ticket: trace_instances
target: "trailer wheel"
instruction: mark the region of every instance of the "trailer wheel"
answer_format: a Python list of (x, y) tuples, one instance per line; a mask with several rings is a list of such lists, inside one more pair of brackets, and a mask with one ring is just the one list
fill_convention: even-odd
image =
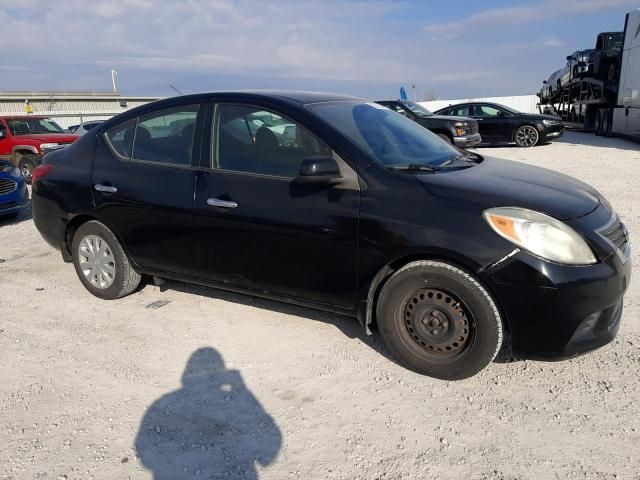
[(598, 109), (595, 114), (594, 125), (594, 132), (596, 136), (601, 136), (602, 134), (602, 109)]

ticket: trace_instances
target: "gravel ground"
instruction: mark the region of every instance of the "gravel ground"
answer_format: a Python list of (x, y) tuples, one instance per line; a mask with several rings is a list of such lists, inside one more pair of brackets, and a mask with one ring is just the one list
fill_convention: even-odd
[[(390, 361), (378, 338), (365, 338), (354, 320), (283, 304), (176, 283), (147, 287), (126, 298), (108, 303), (93, 297), (82, 287), (71, 264), (63, 264), (59, 254), (42, 241), (26, 211), (16, 221), (0, 223), (0, 401), (0, 479), (179, 479), (183, 478), (340, 479), (514, 479), (619, 478), (640, 479), (640, 294), (633, 284), (628, 292), (620, 334), (612, 344), (581, 358), (555, 363), (531, 361), (495, 362), (475, 378), (459, 382), (444, 382), (412, 373)], [(640, 146), (620, 139), (607, 139), (569, 131), (562, 141), (530, 149), (502, 148), (484, 149), (480, 152), (555, 169), (589, 182), (608, 197), (633, 234), (640, 231)], [(156, 300), (170, 302), (158, 308), (145, 308)], [(640, 265), (637, 248), (632, 261)]]

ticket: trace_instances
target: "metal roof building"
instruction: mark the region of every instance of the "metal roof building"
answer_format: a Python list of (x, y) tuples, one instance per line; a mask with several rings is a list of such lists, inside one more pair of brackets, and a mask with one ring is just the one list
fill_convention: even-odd
[(0, 115), (21, 115), (28, 114), (49, 116), (64, 128), (85, 121), (100, 119), (107, 119), (126, 110), (157, 100), (161, 97), (123, 96), (118, 93), (108, 92), (54, 92), (16, 91), (4, 92), (0, 91)]

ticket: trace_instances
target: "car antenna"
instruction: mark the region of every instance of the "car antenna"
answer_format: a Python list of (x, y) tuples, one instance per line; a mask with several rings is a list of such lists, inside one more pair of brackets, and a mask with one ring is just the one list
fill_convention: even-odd
[(183, 92), (182, 92), (177, 88), (173, 85), (171, 84), (169, 84), (169, 87), (175, 91), (180, 95), (184, 95)]

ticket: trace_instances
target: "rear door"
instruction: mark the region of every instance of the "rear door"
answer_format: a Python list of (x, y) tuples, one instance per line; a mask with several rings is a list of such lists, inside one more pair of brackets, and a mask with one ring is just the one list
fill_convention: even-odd
[(198, 142), (197, 127), (201, 121), (199, 105), (190, 104), (148, 114), (113, 127), (99, 137), (92, 175), (92, 188), (97, 216), (121, 238), (127, 251), (137, 265), (155, 271), (188, 274), (193, 272), (194, 257), (191, 238), (193, 234), (193, 205), (195, 178), (195, 170), (192, 165), (197, 162)]
[[(353, 308), (356, 283), (356, 247), (359, 206), (359, 190), (355, 172), (348, 164), (337, 157), (325, 143), (297, 122), (280, 113), (262, 106), (218, 103), (212, 111), (212, 141), (205, 169), (198, 174), (195, 202), (196, 223), (198, 232), (199, 276), (208, 280), (277, 295), (307, 300), (343, 308)], [(344, 179), (334, 184), (301, 185), (295, 181), (303, 159), (314, 155), (335, 156)]]

